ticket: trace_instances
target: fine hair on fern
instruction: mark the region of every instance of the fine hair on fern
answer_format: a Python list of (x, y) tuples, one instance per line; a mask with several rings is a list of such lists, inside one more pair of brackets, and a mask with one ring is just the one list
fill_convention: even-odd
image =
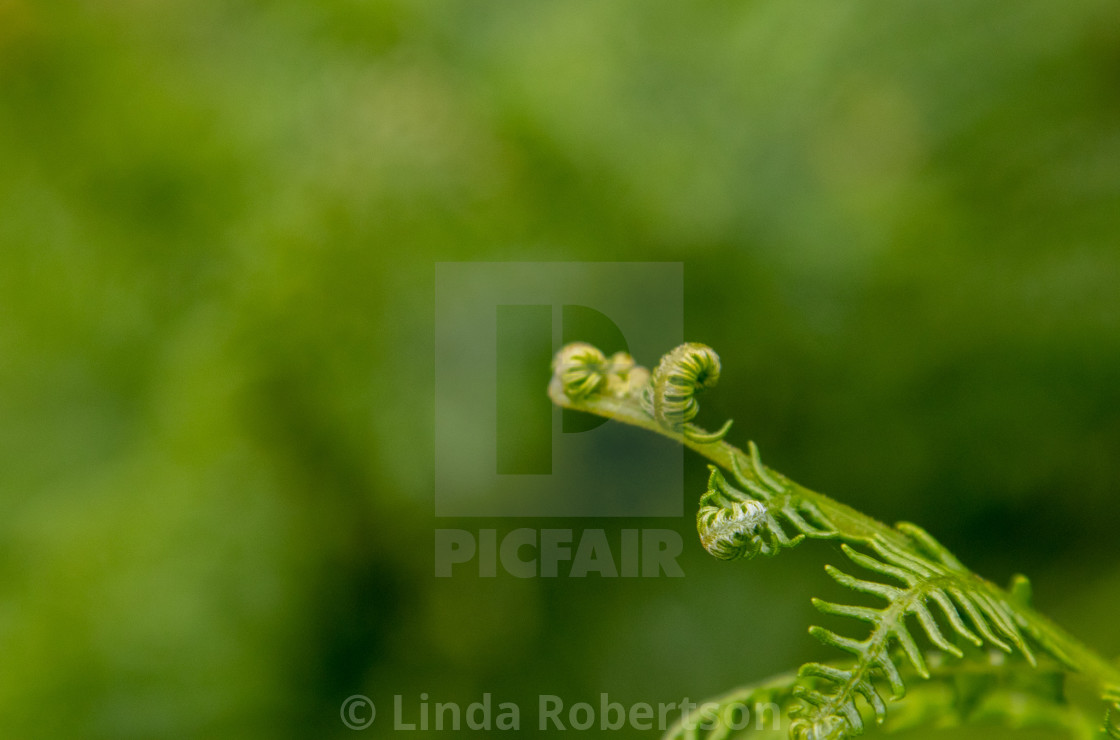
[[(933, 724), (940, 726), (994, 720), (1016, 727), (1036, 726), (1061, 729), (1076, 737), (1120, 737), (1120, 670), (1030, 607), (1030, 581), (1017, 574), (1006, 590), (976, 575), (923, 528), (906, 521), (890, 526), (791, 480), (764, 465), (753, 441), (744, 451), (724, 441), (732, 422), (711, 433), (695, 425), (700, 394), (716, 385), (722, 368), (716, 351), (698, 342), (683, 344), (662, 357), (651, 374), (623, 352), (609, 357), (588, 343), (565, 346), (554, 360), (549, 395), (557, 405), (622, 421), (674, 439), (710, 460), (708, 488), (700, 497), (696, 522), (701, 546), (723, 561), (774, 555), (813, 539), (836, 542), (849, 563), (842, 569), (829, 564), (825, 570), (838, 585), (859, 595), (861, 604), (811, 600), (821, 614), (842, 618), (853, 626), (846, 635), (814, 624), (808, 631), (834, 653), (832, 659), (807, 663), (795, 672), (740, 689), (706, 704), (704, 724), (684, 717), (665, 737), (671, 740), (718, 740), (748, 733), (721, 721), (737, 702), (770, 702), (782, 708), (792, 739), (838, 740), (863, 734), (870, 722), (896, 729)], [(1065, 683), (1075, 677), (1103, 702), (1103, 722), (1066, 699)]]

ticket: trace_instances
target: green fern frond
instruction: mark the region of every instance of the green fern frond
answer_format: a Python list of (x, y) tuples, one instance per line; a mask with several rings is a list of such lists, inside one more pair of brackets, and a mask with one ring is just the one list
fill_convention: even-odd
[[(964, 718), (987, 695), (968, 682), (982, 648), (990, 646), (1019, 672), (1030, 671), (1044, 661), (1058, 677), (1076, 676), (1088, 682), (1106, 705), (1104, 724), (1093, 729), (1120, 740), (1120, 670), (1030, 607), (1030, 582), (1016, 575), (1007, 591), (975, 575), (921, 527), (905, 522), (889, 526), (824, 495), (801, 486), (762, 464), (756, 445), (749, 443), (747, 453), (723, 441), (731, 421), (712, 434), (694, 424), (699, 408), (696, 395), (714, 385), (720, 374), (719, 356), (704, 344), (683, 344), (665, 356), (651, 374), (622, 352), (608, 358), (597, 349), (583, 343), (565, 347), (556, 357), (549, 395), (557, 405), (622, 421), (672, 438), (714, 462), (696, 521), (702, 545), (715, 557), (727, 559), (772, 555), (809, 539), (838, 540), (849, 561), (873, 575), (861, 579), (828, 565), (825, 569), (840, 585), (886, 602), (876, 608), (813, 600), (819, 612), (869, 623), (871, 631), (863, 640), (846, 637), (816, 625), (809, 630), (816, 638), (853, 656), (843, 664), (809, 663), (785, 683), (765, 684), (792, 718), (791, 736), (807, 738), (846, 738), (863, 732), (865, 722), (860, 702), (877, 723), (886, 720), (888, 703), (876, 684), (887, 683), (892, 701), (908, 701), (907, 674), (928, 681), (939, 669), (956, 682), (944, 708)], [(1024, 680), (1018, 677), (1005, 709), (990, 701), (989, 712), (1013, 720)], [(1073, 726), (1063, 697), (1035, 697), (1050, 714)], [(912, 631), (912, 623), (920, 626), (919, 636), (932, 647), (923, 650)], [(729, 484), (720, 469), (732, 473), (736, 486)], [(687, 732), (669, 737), (700, 738)]]
[[(906, 697), (893, 703), (890, 726), (892, 732), (921, 727), (949, 728), (980, 723), (1016, 728), (1031, 728), (1061, 731), (1067, 737), (1088, 740), (1098, 737), (1098, 724), (1068, 702), (1065, 695), (1066, 673), (1062, 667), (1044, 658), (1036, 668), (1025, 662), (1004, 660), (1002, 652), (980, 653), (962, 662), (933, 649), (927, 653), (931, 678), (922, 681), (907, 663), (899, 666), (904, 680), (911, 685)], [(843, 663), (820, 664), (822, 671), (783, 674), (703, 702), (697, 710), (681, 718), (663, 736), (663, 740), (744, 740), (773, 735), (775, 726), (791, 726), (791, 713), (802, 700), (796, 696), (806, 690), (823, 692), (847, 669)], [(827, 738), (836, 727), (823, 726), (818, 734), (805, 733), (805, 737)], [(874, 711), (866, 712), (857, 707), (861, 722), (874, 721)], [(743, 721), (742, 708), (753, 712), (748, 723)], [(773, 722), (775, 713), (782, 721)]]

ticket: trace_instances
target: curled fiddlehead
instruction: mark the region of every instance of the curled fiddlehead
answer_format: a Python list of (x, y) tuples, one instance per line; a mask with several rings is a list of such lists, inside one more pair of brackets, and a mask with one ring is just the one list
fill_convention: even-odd
[[(748, 477), (737, 464), (736, 477), (754, 496), (731, 486), (716, 466), (710, 466), (709, 489), (701, 498), (697, 519), (697, 528), (701, 543), (710, 554), (721, 559), (751, 558), (759, 554), (774, 555), (782, 548), (793, 547), (807, 537), (830, 538), (837, 534), (834, 525), (820, 509), (768, 475), (756, 479)], [(755, 471), (763, 471), (756, 447), (752, 443), (750, 463)], [(782, 526), (782, 520), (799, 533), (790, 538)], [(817, 524), (810, 524), (807, 519), (813, 519)]]
[[(864, 731), (863, 705), (877, 723), (887, 719), (887, 702), (907, 696), (908, 676), (928, 680), (944, 675), (955, 681), (953, 694), (930, 694), (916, 705), (937, 708), (934, 714), (910, 711), (910, 725), (931, 722), (952, 709), (964, 720), (978, 715), (976, 705), (1011, 724), (1045, 723), (1047, 716), (1062, 726), (1086, 728), (1070, 717), (1081, 717), (1062, 697), (1030, 685), (1025, 673), (1086, 679), (1107, 706), (1104, 724), (1093, 728), (1120, 740), (1120, 669), (1096, 654), (1029, 607), (1030, 582), (1017, 576), (1006, 591), (972, 573), (928, 533), (913, 524), (885, 525), (822, 494), (806, 489), (763, 465), (753, 442), (746, 453), (723, 441), (731, 422), (712, 435), (691, 424), (698, 412), (697, 394), (714, 385), (720, 374), (719, 356), (702, 344), (684, 344), (666, 355), (646, 381), (644, 370), (582, 345), (566, 347), (559, 356), (549, 394), (557, 404), (627, 422), (671, 437), (714, 462), (708, 488), (702, 497), (696, 523), (703, 546), (721, 559), (770, 555), (809, 539), (837, 540), (850, 561), (872, 575), (860, 579), (830, 566), (828, 572), (840, 586), (884, 600), (879, 608), (813, 600), (822, 613), (865, 621), (872, 628), (865, 639), (850, 638), (817, 626), (809, 630), (818, 639), (851, 655), (847, 662), (807, 664), (779, 690), (794, 738), (849, 738)], [(1000, 698), (993, 682), (965, 680), (988, 665), (1005, 665), (990, 656), (1003, 654), (1015, 684), (1012, 694)], [(1039, 706), (1024, 713), (1021, 700), (1025, 690)], [(696, 728), (684, 728), (684, 735), (670, 733), (669, 737), (699, 738)], [(734, 475), (734, 487), (715, 466)], [(891, 694), (885, 698), (878, 685), (885, 683)], [(921, 628), (915, 637), (908, 619)], [(729, 737), (725, 730), (707, 738)], [(711, 710), (724, 717), (726, 707)], [(912, 690), (905, 703), (914, 706)]]
[(680, 432), (694, 442), (711, 443), (721, 440), (728, 432), (732, 423), (729, 419), (721, 429), (711, 434), (705, 433), (690, 424), (699, 412), (698, 394), (715, 386), (718, 382), (721, 370), (720, 358), (710, 347), (696, 343), (687, 343), (681, 345), (663, 357), (653, 372), (648, 385), (644, 388), (641, 398), (642, 408), (667, 429)]
[(750, 558), (759, 554), (774, 555), (783, 547), (793, 547), (803, 539), (803, 534), (790, 539), (779, 523), (770, 512), (766, 504), (750, 497), (728, 485), (716, 466), (710, 466), (709, 491), (701, 497), (697, 521), (697, 527), (701, 543), (709, 553), (720, 559)]
[(608, 359), (601, 350), (587, 343), (577, 342), (565, 346), (553, 359), (553, 372), (558, 377), (565, 394), (573, 400), (583, 399), (602, 393), (618, 396), (623, 396), (633, 388), (644, 386), (649, 377), (648, 371), (636, 365), (632, 357), (624, 352), (616, 352)]

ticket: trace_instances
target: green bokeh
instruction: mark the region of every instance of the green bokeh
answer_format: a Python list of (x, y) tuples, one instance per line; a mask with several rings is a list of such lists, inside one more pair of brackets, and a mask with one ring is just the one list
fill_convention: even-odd
[[(774, 467), (883, 519), (918, 520), (979, 571), (1001, 582), (1017, 569), (1033, 575), (1038, 605), (1106, 655), (1119, 655), (1120, 520), (1120, 26), (1113, 2), (613, 2), (98, 2), (70, 5), (0, 0), (0, 737), (352, 737), (337, 713), (344, 697), (365, 692), (382, 710), (368, 736), (384, 737), (392, 694), (468, 703), (485, 693), (530, 708), (540, 693), (593, 702), (602, 691), (625, 703), (699, 699), (822, 655), (806, 634), (826, 552), (804, 547), (768, 563), (715, 563), (696, 545), (688, 519), (601, 521), (602, 528), (661, 526), (685, 533), (684, 580), (433, 578), (432, 529), (483, 524), (435, 520), (433, 514), (433, 273), (435, 261), (663, 260), (684, 262), (686, 337), (716, 346), (725, 361), (722, 387), (705, 400), (704, 419), (736, 418), (735, 441), (755, 438)], [(687, 458), (687, 513), (704, 487), (704, 465)], [(496, 521), (490, 526), (584, 527), (587, 521)]]

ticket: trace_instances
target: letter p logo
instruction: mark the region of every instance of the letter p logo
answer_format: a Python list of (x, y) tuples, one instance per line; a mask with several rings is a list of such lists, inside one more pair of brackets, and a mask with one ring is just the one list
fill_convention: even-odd
[(682, 512), (683, 450), (670, 441), (637, 433), (617, 423), (579, 418), (552, 406), (547, 395), (551, 356), (566, 342), (581, 340), (597, 343), (606, 354), (627, 349), (639, 364), (655, 364), (661, 354), (682, 342), (683, 333), (683, 267), (681, 263), (603, 263), (437, 263), (435, 281), (435, 407), (435, 507), (437, 516), (680, 516)]

